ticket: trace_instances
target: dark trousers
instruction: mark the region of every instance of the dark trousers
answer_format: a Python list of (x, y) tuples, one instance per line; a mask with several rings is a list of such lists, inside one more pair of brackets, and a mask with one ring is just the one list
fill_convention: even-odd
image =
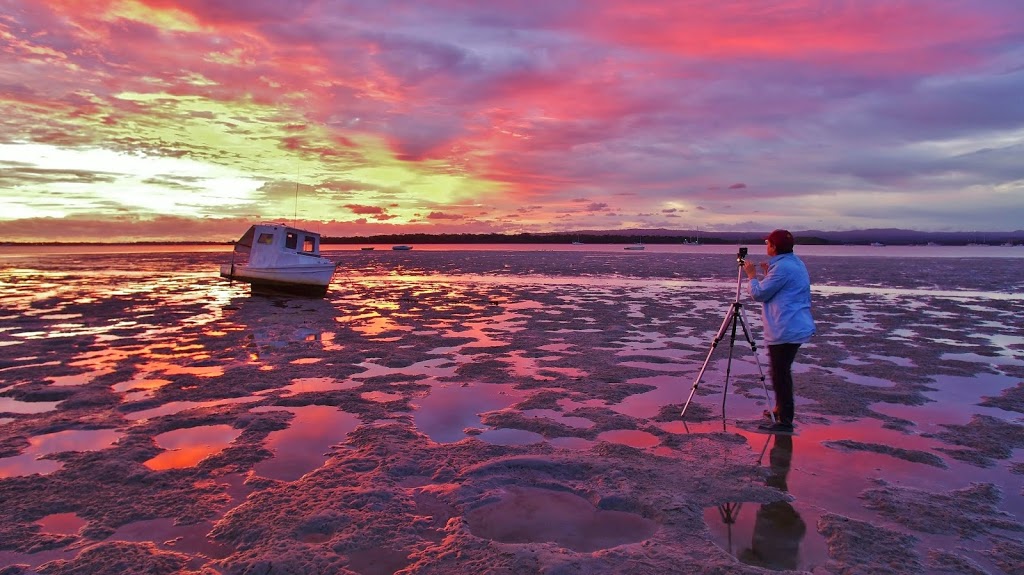
[(792, 372), (791, 368), (797, 354), (800, 344), (787, 343), (785, 344), (769, 345), (770, 373), (776, 401), (775, 409), (779, 422), (793, 424), (795, 409)]

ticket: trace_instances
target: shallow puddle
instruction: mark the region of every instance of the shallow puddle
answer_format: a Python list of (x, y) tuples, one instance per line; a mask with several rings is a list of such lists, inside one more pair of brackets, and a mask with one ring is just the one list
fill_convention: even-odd
[(527, 487), (510, 487), (498, 494), (499, 500), (468, 512), (465, 517), (470, 529), (476, 536), (507, 543), (540, 543), (551, 542), (579, 552), (589, 552), (644, 540), (654, 534), (658, 528), (658, 524), (635, 513), (597, 509), (588, 501), (572, 493)]
[(164, 386), (172, 382), (166, 379), (132, 379), (127, 381), (122, 382), (112, 385), (111, 389), (116, 392), (143, 391), (151, 392)]
[(399, 393), (395, 393), (379, 391), (372, 391), (360, 394), (360, 397), (369, 401), (384, 403), (400, 400), (405, 396)]
[(45, 533), (65, 535), (75, 535), (83, 527), (89, 523), (84, 519), (80, 518), (76, 513), (59, 513), (46, 516), (35, 522), (40, 525)]
[(8, 397), (0, 397), (0, 413), (31, 414), (36, 414), (54, 410), (60, 402), (27, 402), (21, 401)]
[(760, 504), (752, 502), (730, 502), (705, 510), (704, 519), (716, 544), (744, 563), (774, 570), (798, 570), (811, 571), (828, 561), (827, 545), (823, 537), (817, 533), (816, 523), (821, 511), (798, 504), (780, 501), (769, 504)]
[(611, 430), (600, 433), (597, 437), (595, 441), (603, 441), (625, 445), (636, 448), (641, 449), (657, 446), (660, 442), (659, 438), (647, 432), (639, 430)]
[(225, 558), (233, 552), (232, 548), (217, 542), (207, 536), (214, 526), (208, 521), (187, 525), (176, 525), (172, 519), (158, 518), (132, 522), (120, 527), (103, 541), (116, 541), (139, 542), (154, 541), (158, 547), (212, 559)]
[(266, 439), (265, 447), (274, 452), (274, 457), (255, 464), (254, 471), (257, 476), (284, 481), (293, 481), (318, 468), (326, 461), (326, 453), (334, 446), (345, 442), (347, 434), (357, 428), (360, 422), (355, 415), (342, 411), (335, 407), (314, 405), (299, 407), (262, 406), (251, 410), (255, 412), (290, 411), (296, 415), (288, 424), (288, 428), (272, 432)]
[(538, 433), (517, 429), (502, 428), (484, 431), (475, 437), (493, 445), (527, 445), (539, 443), (545, 441), (544, 437)]
[(135, 421), (176, 414), (189, 409), (204, 407), (213, 407), (215, 406), (259, 401), (262, 398), (256, 397), (249, 396), (243, 397), (231, 398), (201, 402), (187, 401), (180, 401), (170, 402), (157, 407), (146, 410), (125, 413), (124, 418)]
[(112, 370), (97, 370), (78, 374), (63, 376), (52, 376), (46, 377), (54, 387), (67, 387), (84, 385), (89, 383), (94, 379), (98, 377), (112, 372)]
[(308, 377), (293, 379), (291, 384), (278, 389), (268, 389), (260, 391), (255, 395), (264, 395), (280, 391), (283, 396), (297, 395), (297, 394), (351, 389), (361, 386), (360, 382), (350, 381), (342, 381), (329, 377)]
[(166, 450), (153, 458), (144, 462), (145, 467), (155, 470), (162, 470), (192, 467), (209, 456), (221, 452), (241, 434), (241, 430), (225, 425), (208, 425), (174, 430), (156, 435), (154, 439), (158, 446)]
[(0, 478), (30, 475), (34, 473), (45, 475), (62, 468), (63, 463), (49, 459), (39, 459), (44, 456), (67, 451), (97, 451), (114, 444), (123, 434), (113, 429), (102, 429), (100, 430), (67, 430), (28, 438), (29, 446), (19, 455), (0, 459)]
[(511, 384), (481, 384), (467, 385), (446, 385), (434, 384), (427, 396), (414, 400), (413, 405), (416, 409), (413, 417), (417, 428), (437, 443), (450, 443), (466, 438), (465, 428), (482, 428), (480, 414), (509, 407), (521, 399), (521, 392), (516, 391)]

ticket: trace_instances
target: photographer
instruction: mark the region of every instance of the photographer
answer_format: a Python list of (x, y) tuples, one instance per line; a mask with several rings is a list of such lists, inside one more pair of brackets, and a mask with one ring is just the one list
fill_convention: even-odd
[[(792, 365), (800, 345), (807, 342), (815, 333), (815, 325), (811, 314), (810, 279), (804, 263), (793, 253), (794, 237), (788, 230), (777, 229), (766, 237), (766, 250), (770, 260), (760, 266), (764, 275), (759, 281), (754, 262), (744, 262), (743, 268), (749, 280), (749, 292), (753, 300), (763, 303), (763, 319), (765, 338), (769, 351), (771, 379), (775, 395), (775, 423), (767, 422), (760, 427), (771, 432), (792, 432), (795, 408), (793, 388)], [(772, 414), (766, 410), (764, 415), (770, 419)]]

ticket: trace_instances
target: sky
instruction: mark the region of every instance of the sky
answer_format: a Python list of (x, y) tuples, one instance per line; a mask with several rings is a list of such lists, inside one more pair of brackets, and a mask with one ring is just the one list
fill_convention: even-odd
[(515, 0), (0, 0), (0, 241), (231, 241), (257, 221), (286, 222), (336, 237), (400, 233), (504, 233), (647, 229), (747, 231), (900, 228), (927, 231), (1009, 231), (1024, 228), (1024, 5), (1020, 0)]

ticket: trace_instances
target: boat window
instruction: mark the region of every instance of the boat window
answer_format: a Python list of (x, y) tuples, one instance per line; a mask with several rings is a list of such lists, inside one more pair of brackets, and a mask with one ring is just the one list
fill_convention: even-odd
[(309, 236), (304, 236), (304, 243), (302, 251), (308, 253), (315, 253), (317, 248), (316, 247), (316, 238)]
[(289, 249), (296, 249), (298, 240), (296, 232), (287, 232), (285, 246)]
[(258, 240), (258, 244), (271, 245), (273, 242), (274, 235), (271, 233), (261, 233)]

